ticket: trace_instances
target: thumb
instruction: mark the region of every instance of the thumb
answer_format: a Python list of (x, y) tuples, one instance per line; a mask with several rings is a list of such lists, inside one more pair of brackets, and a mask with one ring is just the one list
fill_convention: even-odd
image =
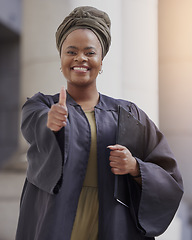
[(66, 106), (66, 92), (65, 87), (62, 87), (60, 91), (59, 100), (59, 104), (63, 106)]
[(109, 148), (111, 150), (123, 150), (126, 148), (124, 146), (118, 144), (114, 145), (110, 145), (106, 147)]

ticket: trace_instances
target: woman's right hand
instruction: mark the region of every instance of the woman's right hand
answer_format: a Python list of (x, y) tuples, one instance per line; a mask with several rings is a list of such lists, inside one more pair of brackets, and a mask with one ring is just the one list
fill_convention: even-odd
[(59, 98), (59, 102), (56, 104), (52, 105), (50, 111), (48, 112), (47, 127), (51, 130), (56, 132), (60, 130), (62, 127), (66, 126), (67, 122), (68, 112), (66, 104), (66, 91), (64, 87), (62, 87), (60, 93)]

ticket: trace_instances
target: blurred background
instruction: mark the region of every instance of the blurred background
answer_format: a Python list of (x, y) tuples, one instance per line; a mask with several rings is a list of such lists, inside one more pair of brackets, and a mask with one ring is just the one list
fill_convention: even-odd
[(98, 88), (100, 92), (116, 98), (123, 98), (134, 102), (147, 113), (165, 135), (177, 159), (184, 181), (185, 193), (179, 209), (172, 223), (166, 232), (156, 239), (161, 240), (192, 240), (192, 188), (190, 182), (192, 163), (192, 25), (192, 0), (186, 0), (101, 0), (40, 0), (0, 0), (0, 240), (14, 240), (19, 209), (19, 202), (27, 167), (26, 154), (28, 147), (20, 133), (20, 126), (21, 108), (27, 98), (40, 91), (46, 94), (53, 94), (60, 91), (61, 86), (65, 85), (65, 80), (60, 72), (60, 61), (55, 42), (55, 33), (58, 26), (67, 14), (76, 7), (82, 5), (91, 5), (106, 11), (110, 16), (112, 23), (112, 45), (110, 51), (104, 60), (103, 67), (103, 72), (98, 78)]

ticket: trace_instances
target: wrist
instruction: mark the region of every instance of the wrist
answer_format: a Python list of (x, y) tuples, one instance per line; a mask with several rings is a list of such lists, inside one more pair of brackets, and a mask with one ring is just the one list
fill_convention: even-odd
[(136, 159), (134, 157), (135, 165), (134, 169), (130, 174), (133, 178), (137, 178), (141, 177), (141, 175), (139, 165)]

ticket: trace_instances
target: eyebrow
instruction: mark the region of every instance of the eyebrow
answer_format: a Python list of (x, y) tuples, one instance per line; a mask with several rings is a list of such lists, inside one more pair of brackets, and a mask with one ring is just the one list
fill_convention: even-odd
[[(87, 50), (92, 49), (96, 50), (96, 48), (91, 46), (87, 47), (85, 47), (84, 50)], [(67, 49), (76, 49), (77, 51), (78, 48), (74, 46), (68, 46)]]

